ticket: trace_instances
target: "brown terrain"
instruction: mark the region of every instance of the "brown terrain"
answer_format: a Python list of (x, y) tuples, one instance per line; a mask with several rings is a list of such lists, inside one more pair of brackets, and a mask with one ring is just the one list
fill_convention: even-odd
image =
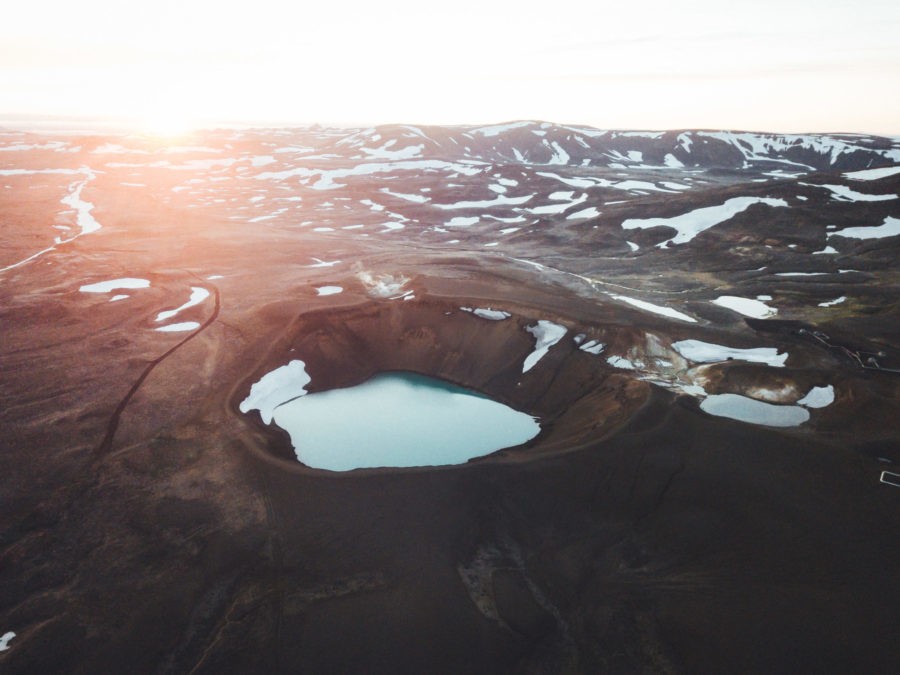
[[(691, 132), (628, 135), (533, 123), (498, 129), (390, 127), (352, 131), (327, 129), (214, 131), (172, 144), (137, 136), (47, 136), (0, 132), (0, 506), (0, 634), (14, 632), (0, 658), (2, 673), (428, 672), (465, 673), (897, 672), (900, 667), (900, 489), (880, 480), (883, 472), (900, 474), (900, 321), (897, 234), (861, 238), (846, 228), (889, 228), (900, 219), (900, 174), (861, 178), (855, 172), (900, 164), (897, 142), (860, 136), (789, 137)], [(462, 385), (539, 418), (542, 431), (530, 442), (455, 466), (324, 471), (298, 463), (286, 433), (237, 408), (255, 381), (292, 359), (305, 361), (313, 392), (358, 384), (383, 371), (411, 371)], [(701, 406), (707, 397), (730, 393), (793, 408), (814, 387), (834, 392), (798, 426), (779, 428), (707, 414)], [(739, 198), (758, 200), (679, 244), (677, 227), (623, 228), (628, 219), (671, 218)], [(689, 340), (787, 355), (782, 367), (742, 358), (691, 359), (677, 343)], [(567, 334), (526, 374), (521, 367), (536, 341), (525, 329), (542, 319), (562, 326)], [(724, 295), (756, 300), (778, 311), (757, 321), (712, 301)], [(146, 286), (86, 293), (84, 285), (124, 278), (146, 279)], [(161, 321), (156, 314), (182, 306), (196, 287), (209, 292), (203, 301)], [(511, 316), (491, 321), (460, 308), (495, 308)], [(599, 355), (578, 348), (589, 339), (604, 343)], [(335, 295), (318, 295), (321, 286), (341, 286)], [(185, 331), (155, 330), (182, 321)]]

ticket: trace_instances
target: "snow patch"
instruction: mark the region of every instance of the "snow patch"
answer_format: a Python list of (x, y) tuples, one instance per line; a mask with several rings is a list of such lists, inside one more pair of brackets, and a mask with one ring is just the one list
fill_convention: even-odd
[(460, 307), (460, 310), (471, 313), (484, 319), (497, 321), (498, 320), (503, 320), (508, 318), (512, 315), (508, 312), (500, 310), (495, 310), (491, 308), (482, 308)]
[(853, 190), (847, 186), (831, 184), (814, 184), (798, 183), (811, 187), (818, 187), (830, 190), (832, 194), (832, 199), (837, 201), (856, 202), (872, 202), (893, 200), (899, 197), (895, 194), (877, 194), (861, 193)]
[(322, 286), (316, 288), (317, 295), (322, 296), (327, 296), (337, 294), (343, 292), (343, 287), (339, 286)]
[(305, 362), (301, 360), (293, 360), (287, 364), (267, 373), (258, 381), (252, 385), (249, 395), (239, 404), (239, 409), (243, 414), (253, 410), (259, 410), (262, 419), (265, 424), (270, 424), (276, 407), (306, 394), (306, 386), (312, 381), (305, 369)]
[(199, 304), (209, 297), (210, 293), (207, 289), (200, 287), (192, 287), (190, 296), (188, 301), (176, 309), (160, 312), (155, 319), (156, 323), (173, 317), (182, 311), (191, 307)]
[(79, 292), (90, 293), (106, 293), (113, 290), (124, 289), (135, 289), (146, 288), (150, 286), (150, 281), (145, 279), (126, 277), (84, 285), (79, 288)]
[(525, 358), (523, 365), (522, 373), (526, 373), (545, 355), (552, 346), (559, 342), (568, 330), (564, 326), (545, 320), (538, 320), (537, 324), (533, 326), (527, 326), (525, 330), (535, 337), (536, 342), (534, 351)]
[(751, 197), (735, 197), (720, 205), (699, 208), (681, 215), (670, 218), (626, 219), (621, 225), (623, 229), (643, 229), (664, 226), (677, 230), (677, 235), (658, 244), (657, 248), (667, 248), (670, 244), (677, 245), (689, 242), (702, 232), (726, 221), (755, 204), (761, 203), (773, 207), (785, 207), (789, 205), (782, 199)]
[(825, 307), (825, 308), (834, 306), (842, 303), (846, 301), (846, 296), (841, 296), (833, 300), (820, 303), (818, 303), (818, 307)]
[(834, 387), (831, 384), (823, 387), (814, 387), (808, 392), (806, 396), (799, 400), (796, 404), (811, 408), (817, 409), (826, 407), (832, 404), (835, 399)]
[(684, 358), (695, 363), (715, 363), (722, 362), (732, 359), (766, 364), (773, 367), (784, 367), (788, 354), (779, 354), (777, 349), (764, 347), (740, 349), (692, 339), (672, 343), (672, 348)]
[(605, 349), (605, 344), (596, 339), (592, 339), (585, 342), (579, 345), (580, 350), (594, 355), (598, 355)]
[(720, 296), (711, 302), (712, 303), (732, 310), (748, 317), (761, 319), (776, 315), (778, 310), (765, 304), (759, 300), (745, 298), (737, 296)]
[(895, 175), (900, 174), (900, 166), (895, 166), (891, 167), (886, 167), (849, 172), (842, 174), (845, 178), (864, 181), (875, 180)]
[(678, 319), (684, 321), (695, 323), (696, 319), (678, 311), (664, 306), (657, 305), (641, 300), (632, 298), (625, 296), (613, 294), (608, 294), (614, 299), (625, 302), (645, 311), (672, 318)]
[(193, 322), (185, 322), (166, 325), (154, 329), (159, 332), (186, 332), (195, 330), (200, 327), (200, 323), (191, 321)]
[(890, 237), (900, 235), (900, 218), (887, 216), (882, 225), (874, 227), (851, 227), (829, 232), (829, 237), (834, 236), (840, 236), (849, 238), (866, 239), (870, 239)]

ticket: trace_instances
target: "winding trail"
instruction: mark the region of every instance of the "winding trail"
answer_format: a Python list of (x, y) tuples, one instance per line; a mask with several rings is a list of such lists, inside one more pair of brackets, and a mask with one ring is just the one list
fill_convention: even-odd
[(114, 438), (120, 422), (121, 417), (131, 400), (146, 379), (156, 367), (177, 350), (185, 344), (196, 337), (213, 323), (218, 317), (220, 310), (220, 293), (217, 286), (211, 284), (214, 296), (214, 308), (212, 314), (196, 330), (155, 359), (151, 360), (126, 394), (120, 401), (109, 420), (104, 438), (94, 453), (94, 459), (102, 459), (111, 451)]

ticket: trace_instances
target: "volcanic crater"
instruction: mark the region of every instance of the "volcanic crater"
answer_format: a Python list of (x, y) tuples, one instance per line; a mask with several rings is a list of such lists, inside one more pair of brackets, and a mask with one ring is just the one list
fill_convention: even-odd
[(271, 347), (237, 385), (229, 398), (232, 411), (247, 420), (258, 434), (250, 446), (298, 467), (287, 433), (273, 424), (264, 424), (256, 411), (246, 415), (237, 409), (255, 381), (293, 359), (302, 359), (312, 380), (306, 387), (309, 393), (352, 387), (384, 372), (409, 372), (442, 380), (477, 392), (537, 418), (541, 425), (540, 435), (523, 445), (499, 451), (470, 462), (515, 462), (583, 449), (602, 440), (604, 436), (629, 419), (649, 398), (649, 386), (612, 370), (603, 359), (579, 349), (571, 336), (603, 333), (600, 329), (585, 327), (569, 319), (556, 319), (573, 327), (541, 360), (540, 367), (523, 373), (523, 361), (535, 347), (535, 340), (526, 329), (547, 316), (543, 313), (527, 316), (528, 308), (520, 308), (503, 320), (483, 319), (466, 310), (468, 299), (422, 299), (414, 303), (372, 300), (339, 309), (320, 309), (299, 314), (271, 338)]

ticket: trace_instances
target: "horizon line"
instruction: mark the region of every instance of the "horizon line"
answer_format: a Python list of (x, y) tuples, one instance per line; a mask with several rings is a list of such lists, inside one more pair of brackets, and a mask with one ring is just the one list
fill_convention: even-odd
[[(298, 119), (210, 120), (185, 125), (184, 131), (177, 135), (187, 135), (218, 130), (291, 129), (321, 128), (328, 129), (363, 129), (390, 126), (405, 126), (451, 128), (458, 127), (477, 128), (525, 122), (568, 127), (581, 127), (599, 131), (618, 132), (639, 132), (662, 133), (677, 131), (719, 131), (753, 133), (772, 135), (860, 135), (900, 139), (900, 129), (896, 132), (848, 131), (793, 131), (717, 126), (684, 126), (660, 128), (630, 127), (604, 127), (581, 123), (559, 122), (541, 119), (523, 118), (477, 123), (466, 122), (456, 123), (422, 123), (401, 121), (383, 122), (351, 122), (303, 121)], [(140, 134), (154, 135), (138, 119), (122, 116), (82, 115), (58, 115), (43, 113), (0, 113), (0, 130), (28, 133), (50, 133), (71, 134), (75, 133)]]

